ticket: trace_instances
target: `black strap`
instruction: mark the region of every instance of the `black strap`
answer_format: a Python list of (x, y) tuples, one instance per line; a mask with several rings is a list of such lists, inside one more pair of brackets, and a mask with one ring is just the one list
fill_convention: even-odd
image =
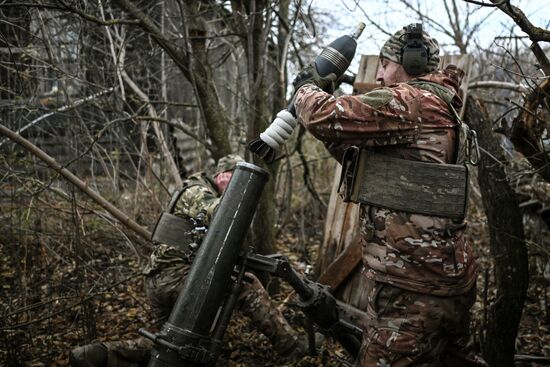
[(351, 200), (350, 193), (351, 195), (351, 188), (353, 187), (355, 178), (355, 173), (357, 168), (357, 164), (359, 159), (360, 149), (358, 146), (350, 146), (344, 152), (341, 164), (342, 164), (342, 168), (339, 182), (337, 192), (341, 195), (344, 202), (350, 202)]

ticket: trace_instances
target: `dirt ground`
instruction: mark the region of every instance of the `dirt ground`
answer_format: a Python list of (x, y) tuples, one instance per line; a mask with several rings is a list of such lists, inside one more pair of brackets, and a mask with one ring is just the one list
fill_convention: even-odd
[[(26, 201), (3, 203), (0, 228), (0, 272), (2, 281), (0, 291), (0, 366), (67, 366), (69, 349), (96, 340), (106, 341), (137, 337), (137, 329), (144, 327), (155, 328), (143, 289), (141, 270), (151, 245), (130, 237), (130, 241), (115, 227), (107, 225), (89, 210), (72, 208), (67, 204), (56, 202), (34, 202)], [(354, 364), (346, 353), (337, 343), (327, 338), (316, 356), (309, 356), (293, 361), (284, 361), (273, 351), (265, 337), (256, 331), (247, 318), (236, 313), (230, 323), (218, 366), (344, 366)], [(531, 281), (517, 343), (517, 354), (550, 357), (550, 313), (548, 309), (549, 289), (544, 273), (549, 259), (535, 246), (530, 246), (531, 264)], [(488, 304), (494, 297), (492, 271), (483, 215), (474, 211), (470, 219), (469, 238), (474, 243), (479, 261), (478, 299), (473, 309), (472, 335), (475, 343), (479, 342), (487, 308), (483, 300), (486, 287)], [(287, 256), (300, 272), (314, 264), (318, 247), (322, 239), (322, 218), (312, 219), (305, 232), (292, 222), (282, 229), (277, 244), (277, 250)], [(289, 296), (290, 287), (283, 285), (273, 297), (275, 304), (282, 309), (289, 320), (303, 334), (304, 318)], [(522, 366), (545, 365), (531, 362), (520, 362)], [(308, 243), (304, 251), (303, 240)]]

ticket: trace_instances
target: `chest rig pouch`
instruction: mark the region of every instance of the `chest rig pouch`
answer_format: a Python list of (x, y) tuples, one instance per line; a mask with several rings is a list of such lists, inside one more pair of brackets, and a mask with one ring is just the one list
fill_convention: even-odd
[(187, 253), (189, 249), (188, 245), (193, 242), (193, 238), (192, 234), (195, 226), (188, 220), (173, 214), (177, 202), (184, 190), (178, 190), (173, 195), (166, 211), (162, 213), (157, 222), (153, 231), (152, 237), (152, 241), (165, 244), (181, 250)]
[(398, 211), (410, 212), (433, 216), (445, 217), (462, 221), (465, 215), (467, 201), (468, 171), (465, 165), (451, 164), (437, 164), (400, 159), (381, 154), (368, 149), (361, 149), (357, 147), (351, 147), (345, 152), (340, 185), (344, 201), (366, 204)]
[(401, 211), (448, 218), (456, 220), (463, 220), (466, 214), (468, 193), (468, 170), (465, 163), (477, 165), (480, 155), (475, 131), (468, 128), (452, 105), (453, 92), (435, 83), (423, 81), (411, 81), (407, 83), (419, 88), (426, 90), (436, 95), (446, 103), (459, 125), (457, 133), (456, 164), (443, 164), (414, 161), (392, 157), (378, 153), (373, 150), (352, 146), (345, 151), (342, 164), (342, 172), (339, 189), (344, 201), (366, 204)]

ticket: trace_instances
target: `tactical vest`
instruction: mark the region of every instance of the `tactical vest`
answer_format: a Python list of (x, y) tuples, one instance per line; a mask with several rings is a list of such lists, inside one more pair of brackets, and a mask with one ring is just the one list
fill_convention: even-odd
[(205, 185), (215, 186), (214, 182), (203, 172), (192, 175), (193, 176), (186, 180), (182, 188), (174, 192), (167, 208), (160, 216), (156, 224), (152, 234), (152, 241), (156, 243), (162, 243), (178, 249), (185, 253), (189, 253), (193, 251), (198, 247), (199, 243), (190, 247), (190, 244), (197, 242), (194, 234), (195, 230), (195, 224), (188, 218), (184, 218), (180, 216), (173, 214), (177, 204), (183, 192), (193, 186), (200, 185)]
[[(409, 160), (387, 156), (366, 147), (351, 146), (344, 153), (339, 189), (344, 201), (371, 205), (399, 211), (463, 220), (466, 214), (468, 189), (468, 171), (466, 161), (476, 165), (479, 157), (475, 132), (463, 123), (451, 103), (454, 92), (435, 83), (423, 81), (410, 81), (409, 84), (417, 88), (429, 91), (445, 101), (458, 123), (458, 131), (455, 152), (455, 164), (440, 164)], [(475, 160), (469, 152), (475, 147)]]

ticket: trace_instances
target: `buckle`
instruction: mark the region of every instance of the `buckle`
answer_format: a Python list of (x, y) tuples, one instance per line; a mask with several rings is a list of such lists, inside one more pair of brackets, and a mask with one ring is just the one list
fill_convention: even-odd
[[(479, 164), (480, 158), (480, 151), (477, 138), (477, 134), (475, 130), (471, 129), (468, 132), (468, 145), (467, 154), (468, 160), (471, 165), (476, 166)], [(472, 155), (472, 150), (476, 154)]]

